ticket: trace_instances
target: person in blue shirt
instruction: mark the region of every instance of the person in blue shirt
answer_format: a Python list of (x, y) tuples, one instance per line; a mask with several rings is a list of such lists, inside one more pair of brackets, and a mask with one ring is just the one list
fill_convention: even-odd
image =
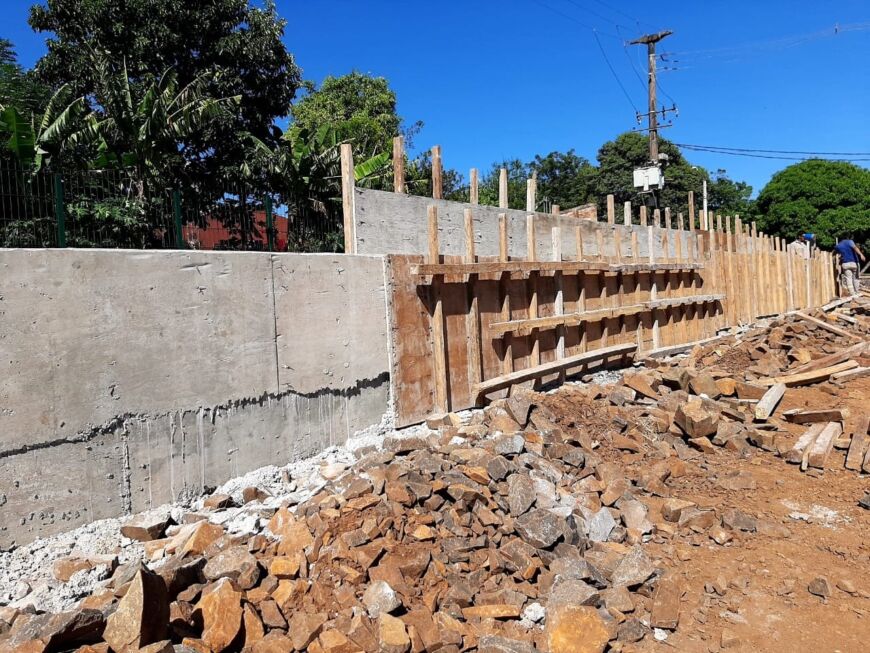
[(858, 276), (858, 263), (859, 257), (861, 262), (865, 262), (865, 257), (859, 248), (851, 238), (846, 238), (839, 241), (834, 250), (839, 257), (841, 268), (841, 284), (851, 296), (857, 296), (860, 291)]

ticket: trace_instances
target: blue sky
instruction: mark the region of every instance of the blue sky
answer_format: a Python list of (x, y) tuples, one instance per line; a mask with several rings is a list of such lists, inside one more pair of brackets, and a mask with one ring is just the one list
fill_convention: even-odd
[[(646, 111), (645, 56), (638, 46), (623, 48), (623, 42), (642, 31), (673, 30), (675, 34), (660, 45), (662, 51), (676, 52), (660, 76), (663, 103), (676, 102), (680, 115), (663, 135), (677, 143), (816, 152), (870, 152), (870, 4), (865, 0), (745, 0), (682, 2), (671, 0), (442, 0), (438, 2), (386, 0), (277, 0), (279, 11), (288, 21), (285, 41), (309, 80), (356, 70), (387, 77), (398, 94), (400, 114), (409, 122), (421, 119), (426, 125), (416, 140), (417, 149), (442, 144), (445, 163), (465, 173), (474, 166), (484, 169), (502, 158), (531, 159), (535, 154), (572, 148), (593, 161), (600, 144), (635, 126), (634, 107)], [(724, 168), (732, 178), (747, 180), (758, 191), (787, 161), (687, 152), (689, 160), (713, 170)], [(23, 64), (32, 65), (44, 50), (44, 35), (34, 34), (25, 23), (30, 0), (5, 0), (1, 35), (14, 41)], [(628, 93), (626, 97), (609, 69), (605, 55)], [(604, 56), (591, 30), (596, 28)], [(844, 29), (833, 36), (837, 23)]]

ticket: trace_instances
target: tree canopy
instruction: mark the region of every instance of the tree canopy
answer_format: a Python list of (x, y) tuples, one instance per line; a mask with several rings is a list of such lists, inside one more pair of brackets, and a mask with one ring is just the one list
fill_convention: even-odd
[(291, 111), (294, 123), (307, 130), (315, 130), (327, 123), (341, 128), (355, 146), (367, 151), (372, 150), (390, 151), (393, 138), (401, 133), (411, 137), (423, 124), (417, 121), (409, 130), (403, 130), (402, 119), (397, 113), (397, 97), (386, 79), (354, 71), (341, 77), (327, 76), (319, 87), (309, 84), (308, 93), (293, 105)]
[(40, 79), (54, 88), (67, 83), (73, 95), (86, 97), (97, 107), (100, 77), (94, 62), (95, 53), (112, 58), (119, 66), (123, 59), (132, 88), (153, 84), (171, 67), (181, 88), (207, 74), (211, 77), (203, 94), (217, 98), (241, 96), (237, 110), (186, 136), (188, 172), (204, 179), (238, 168), (245, 156), (241, 135), (248, 132), (261, 139), (276, 142), (275, 118), (285, 115), (301, 83), (301, 71), (281, 40), (286, 22), (278, 16), (273, 0), (267, 0), (261, 8), (253, 7), (245, 0), (47, 0), (31, 7), (29, 21), (34, 31), (52, 34), (47, 40), (48, 52), (37, 62), (36, 71)]
[(792, 165), (777, 173), (759, 194), (756, 204), (759, 225), (768, 233), (790, 239), (801, 233), (811, 232), (816, 234), (818, 243), (823, 247), (832, 247), (838, 238), (853, 237), (856, 242), (868, 245), (870, 240), (870, 170), (843, 161), (809, 160)]

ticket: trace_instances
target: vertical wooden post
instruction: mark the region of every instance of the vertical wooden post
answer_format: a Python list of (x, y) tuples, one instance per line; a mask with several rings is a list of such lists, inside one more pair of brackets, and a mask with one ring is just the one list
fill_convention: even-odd
[[(481, 334), (479, 308), (476, 284), (477, 275), (471, 274), (468, 280), (468, 311), (466, 317), (468, 343), (468, 360), (469, 382), (473, 386), (482, 380)], [(465, 242), (465, 262), (474, 263), (476, 259), (473, 218), (472, 209), (464, 209)]]
[[(538, 317), (538, 276), (537, 272), (530, 272), (528, 280), (530, 288), (529, 318), (534, 319)], [(527, 216), (527, 260), (533, 262), (537, 260), (536, 251), (535, 218), (534, 214)], [(529, 336), (532, 340), (530, 359), (530, 366), (536, 366), (540, 364), (540, 352), (537, 328)]]
[(694, 192), (689, 190), (688, 195), (688, 216), (690, 228), (690, 232), (695, 230), (695, 213)]
[(615, 199), (613, 194), (607, 194), (607, 221), (610, 225), (615, 223)]
[[(433, 279), (431, 289), (433, 296), (432, 330), (433, 336), (433, 358), (435, 389), (435, 405), (436, 411), (449, 412), (449, 404), (447, 392), (447, 378), (445, 328), (441, 290), (442, 277), (436, 275)], [(428, 208), (428, 263), (437, 265), (440, 261), (437, 208), (431, 204)]]
[(782, 244), (785, 254), (784, 259), (787, 302), (787, 310), (793, 310), (796, 308), (795, 299), (793, 273), (793, 264), (791, 254), (784, 239), (783, 240)]
[(442, 178), (443, 175), (441, 145), (432, 146), (431, 154), (432, 172), (432, 191), (434, 199), (442, 199), (443, 195)]
[(526, 210), (528, 212), (536, 212), (536, 177), (534, 177), (527, 179), (527, 187)]
[(671, 209), (667, 206), (664, 211), (665, 221), (665, 228), (669, 230), (672, 229)]
[(759, 271), (760, 273), (758, 235), (756, 221), (750, 223), (750, 241), (751, 245), (750, 268), (751, 273), (749, 276), (751, 284), (750, 290), (751, 310), (751, 321), (754, 321), (760, 314), (760, 299), (757, 294), (763, 290), (760, 286)]
[(394, 193), (405, 193), (405, 163), (404, 140), (403, 136), (396, 136), (393, 140), (393, 166), (394, 188)]
[(342, 194), (344, 241), (344, 253), (356, 254), (355, 223), (355, 185), (353, 156), (351, 144), (345, 143), (340, 146), (341, 162)]
[(684, 228), (683, 218), (683, 214), (684, 213), (680, 212), (677, 214), (677, 218), (676, 229), (682, 231)]
[(717, 231), (722, 232), (723, 228), (722, 219), (722, 215), (718, 213), (717, 218)]
[(560, 215), (560, 205), (554, 203), (551, 207), (551, 213), (554, 215)]
[(640, 205), (640, 225), (645, 227), (648, 226), (648, 222), (647, 209), (646, 205)]
[[(578, 291), (578, 313), (585, 313), (587, 304), (586, 299), (587, 296), (585, 284), (586, 278), (584, 271), (579, 271), (577, 275)], [(578, 261), (583, 260), (584, 255), (582, 233), (581, 227), (579, 225), (574, 228), (575, 237), (576, 257)], [(582, 322), (578, 325), (580, 340), (579, 344), (581, 352), (587, 352), (587, 332), (586, 323)]]
[[(499, 262), (507, 262), (509, 258), (509, 245), (507, 223), (507, 217), (506, 213), (499, 213)], [(503, 274), (499, 282), (499, 286), (502, 300), (501, 321), (510, 321), (511, 315), (510, 289), (509, 284), (510, 278), (509, 274)], [(512, 333), (505, 333), (502, 339), (502, 363), (503, 373), (507, 374), (513, 371), (512, 340)]]
[(506, 168), (501, 168), (499, 174), (499, 208), (505, 209), (509, 208), (508, 181), (508, 172)]
[[(658, 310), (654, 308), (652, 309), (653, 331), (653, 349), (660, 348), (660, 340)], [(649, 262), (653, 267), (656, 261), (655, 246), (653, 235), (653, 227), (647, 226), (647, 232), (649, 255)], [(658, 276), (654, 269), (650, 273), (650, 301), (655, 302), (658, 298)]]
[[(564, 306), (563, 277), (562, 272), (557, 270), (554, 274), (555, 297), (554, 302), (554, 315), (559, 316), (564, 315)], [(562, 262), (562, 249), (561, 226), (554, 226), (551, 231), (551, 244), (554, 262)], [(565, 356), (565, 325), (558, 325), (556, 329), (556, 358), (561, 361)], [(565, 377), (564, 369), (559, 374), (560, 383)]]
[(734, 252), (730, 218), (726, 216), (725, 224), (726, 242), (726, 247), (725, 251), (727, 270), (726, 288), (727, 296), (725, 303), (727, 310), (727, 318), (728, 326), (734, 326), (736, 323), (735, 298), (734, 259)]
[(478, 172), (477, 168), (473, 168), (470, 170), (469, 197), (469, 202), (473, 205), (479, 205), (479, 185)]
[(630, 227), (632, 224), (632, 205), (630, 201), (624, 202), (624, 225)]
[(661, 209), (655, 208), (653, 214), (653, 227), (661, 227)]

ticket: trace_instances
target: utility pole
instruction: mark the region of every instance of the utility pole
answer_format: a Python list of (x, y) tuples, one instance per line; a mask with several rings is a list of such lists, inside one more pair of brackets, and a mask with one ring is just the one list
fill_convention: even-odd
[[(647, 34), (629, 43), (633, 45), (646, 44), (648, 49), (648, 97), (649, 102), (648, 106), (649, 156), (653, 165), (659, 165), (658, 138), (658, 111), (656, 107), (656, 44), (674, 32), (666, 30), (655, 34)], [(675, 111), (677, 108), (667, 109), (663, 107), (661, 111), (663, 119), (668, 111)]]

